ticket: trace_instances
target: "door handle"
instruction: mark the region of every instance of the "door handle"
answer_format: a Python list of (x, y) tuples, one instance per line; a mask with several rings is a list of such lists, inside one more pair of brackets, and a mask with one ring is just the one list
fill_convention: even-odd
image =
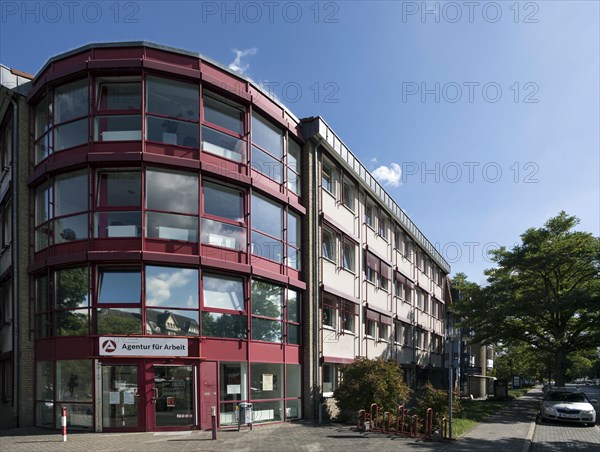
[(155, 403), (159, 396), (159, 393), (158, 388), (154, 387), (152, 388), (153, 394), (152, 401)]

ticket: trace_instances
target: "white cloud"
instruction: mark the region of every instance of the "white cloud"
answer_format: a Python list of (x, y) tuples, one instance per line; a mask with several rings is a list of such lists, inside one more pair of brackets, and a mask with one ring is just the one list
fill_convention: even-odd
[(243, 74), (248, 68), (250, 64), (242, 64), (241, 59), (247, 56), (255, 55), (257, 52), (257, 48), (251, 48), (243, 50), (233, 49), (233, 51), (236, 55), (233, 61), (228, 65), (229, 69), (239, 72)]
[(398, 187), (401, 183), (401, 177), (402, 171), (400, 165), (396, 163), (392, 163), (389, 167), (383, 165), (374, 170), (372, 174), (379, 182), (386, 186)]
[[(147, 305), (158, 306), (169, 300), (172, 301), (172, 305), (181, 305), (180, 301), (176, 300), (171, 300), (172, 294), (172, 290), (179, 288), (185, 287), (190, 281), (195, 272), (189, 269), (182, 269), (173, 273), (161, 273), (147, 277)], [(190, 306), (194, 303), (189, 298), (186, 301), (187, 306)]]

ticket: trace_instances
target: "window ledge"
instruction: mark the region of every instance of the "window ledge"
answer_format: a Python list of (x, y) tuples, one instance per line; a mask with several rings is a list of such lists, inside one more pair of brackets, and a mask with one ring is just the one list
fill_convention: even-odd
[(331, 326), (323, 324), (322, 327), (323, 329), (331, 331), (336, 331), (336, 328), (333, 326)]
[(347, 330), (343, 329), (345, 330), (342, 330), (342, 334), (346, 334), (350, 335), (355, 336), (355, 333), (353, 331)]

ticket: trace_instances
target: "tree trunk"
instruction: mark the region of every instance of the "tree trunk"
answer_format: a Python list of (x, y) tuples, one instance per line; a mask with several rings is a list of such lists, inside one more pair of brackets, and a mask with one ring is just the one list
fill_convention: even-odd
[(555, 383), (558, 387), (565, 386), (566, 380), (566, 353), (562, 350), (557, 350), (556, 355)]

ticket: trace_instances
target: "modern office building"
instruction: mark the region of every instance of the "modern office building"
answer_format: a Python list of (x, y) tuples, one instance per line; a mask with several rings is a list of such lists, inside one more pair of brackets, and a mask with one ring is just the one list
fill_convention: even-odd
[(336, 366), (360, 356), (381, 356), (401, 362), (409, 383), (440, 379), (447, 264), (394, 201), (319, 117), (300, 120), (252, 81), (194, 53), (145, 42), (91, 44), (51, 58), (33, 78), (2, 66), (0, 101), (0, 145), (3, 171), (0, 183), (0, 220), (3, 246), (0, 261), (1, 320), (0, 325), (0, 428), (32, 425), (57, 427), (62, 406), (66, 406), (70, 426), (99, 431), (148, 431), (209, 428), (214, 407), (220, 427), (236, 424), (238, 402), (252, 402), (255, 422), (261, 423), (320, 417), (323, 397), (329, 397), (339, 377)]

